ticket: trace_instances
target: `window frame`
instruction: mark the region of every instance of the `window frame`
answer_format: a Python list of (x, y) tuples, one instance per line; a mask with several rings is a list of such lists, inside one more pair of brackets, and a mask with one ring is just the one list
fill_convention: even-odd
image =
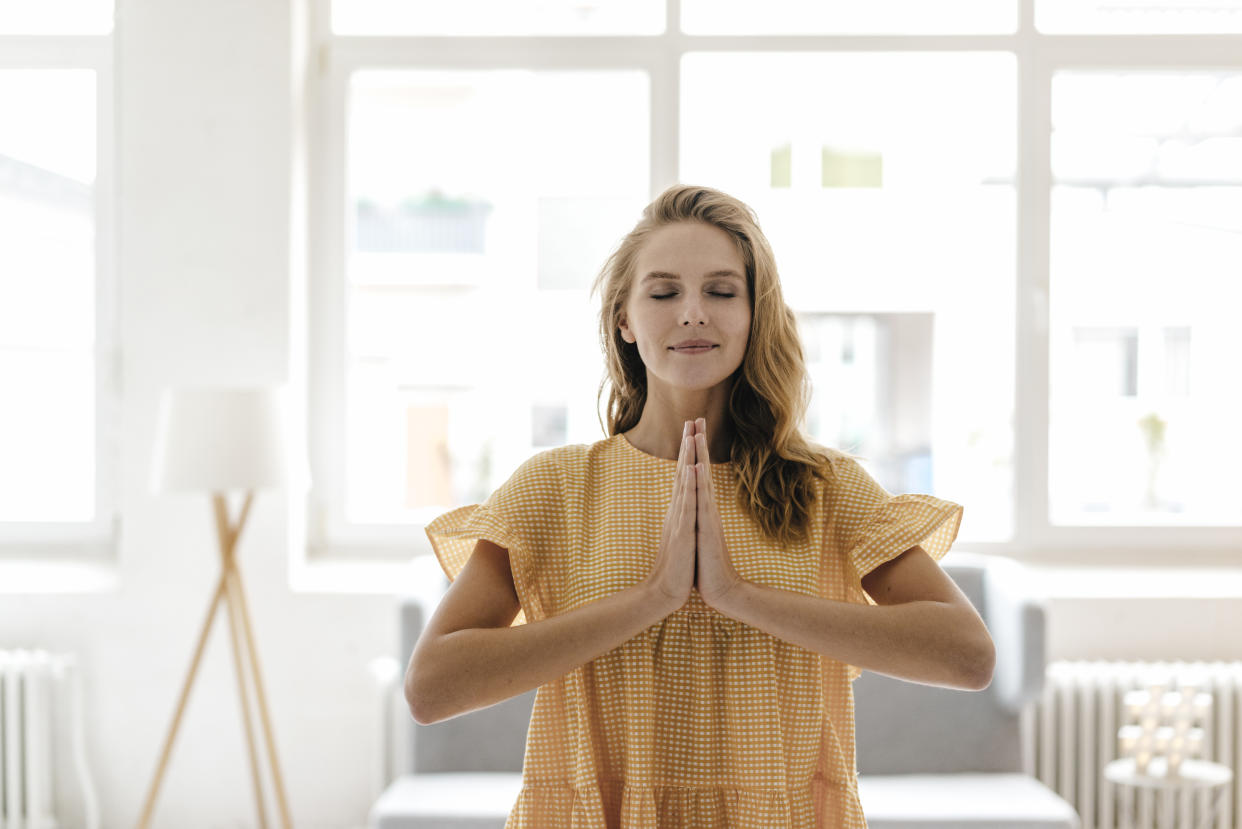
[(0, 522), (0, 560), (36, 560), (40, 562), (86, 561), (100, 563), (116, 560), (121, 535), (122, 437), (121, 362), (119, 326), (119, 289), (115, 264), (116, 244), (116, 171), (114, 29), (106, 34), (76, 35), (0, 35), (0, 70), (27, 69), (87, 69), (95, 72), (96, 94), (96, 176), (94, 184), (95, 255), (94, 260), (95, 319), (96, 333), (94, 346), (95, 520), (91, 522)]
[(344, 401), (345, 169), (346, 92), (351, 71), (366, 68), (433, 69), (642, 69), (651, 76), (651, 197), (678, 180), (680, 59), (687, 52), (823, 51), (828, 52), (1003, 52), (1015, 55), (1017, 70), (1015, 378), (1013, 481), (1013, 537), (1007, 542), (959, 542), (954, 549), (1006, 556), (1034, 564), (1161, 565), (1224, 564), (1237, 549), (1239, 526), (1054, 526), (1048, 519), (1050, 210), (1051, 206), (1051, 94), (1053, 74), (1063, 70), (1242, 70), (1242, 35), (1046, 34), (1034, 28), (1035, 0), (1018, 0), (1017, 28), (1013, 33), (965, 35), (689, 35), (679, 32), (681, 0), (666, 0), (666, 28), (663, 34), (626, 36), (339, 36), (330, 32), (330, 0), (311, 0), (310, 41), (315, 66), (308, 104), (311, 114), (311, 193), (309, 241), (310, 327), (309, 356), (310, 452), (315, 485), (307, 504), (307, 559), (379, 559), (397, 562), (432, 552), (420, 525), (393, 527), (346, 526), (342, 518)]

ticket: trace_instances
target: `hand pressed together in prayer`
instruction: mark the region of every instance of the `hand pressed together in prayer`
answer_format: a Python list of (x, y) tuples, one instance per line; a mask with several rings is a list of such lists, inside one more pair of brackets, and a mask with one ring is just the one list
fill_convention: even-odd
[(701, 418), (684, 424), (668, 510), (666, 514), (654, 565), (646, 583), (654, 595), (669, 602), (669, 612), (684, 605), (692, 590), (696, 588), (705, 604), (723, 612), (723, 601), (739, 584), (746, 584), (733, 567), (727, 548), (711, 475), (705, 421)]
[(696, 524), (696, 560), (694, 585), (707, 605), (713, 606), (738, 584), (743, 581), (733, 566), (727, 548), (722, 522), (717, 505), (708, 447), (705, 418), (698, 418), (693, 423), (693, 442), (690, 459), (694, 465), (697, 509)]

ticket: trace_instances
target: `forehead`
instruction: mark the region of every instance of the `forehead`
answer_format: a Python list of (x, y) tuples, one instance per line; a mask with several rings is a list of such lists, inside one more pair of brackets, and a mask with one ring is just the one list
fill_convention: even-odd
[[(641, 283), (663, 280), (680, 281), (680, 275), (660, 270), (652, 270), (644, 274), (641, 279)], [(704, 279), (719, 278), (730, 279), (744, 284), (744, 279), (739, 273), (731, 269), (712, 270), (702, 275)]]
[(742, 258), (731, 235), (723, 229), (707, 223), (694, 221), (674, 223), (660, 228), (652, 233), (640, 251), (636, 262), (639, 281), (646, 282), (657, 279), (675, 279), (719, 278), (733, 279), (743, 283), (745, 270)]

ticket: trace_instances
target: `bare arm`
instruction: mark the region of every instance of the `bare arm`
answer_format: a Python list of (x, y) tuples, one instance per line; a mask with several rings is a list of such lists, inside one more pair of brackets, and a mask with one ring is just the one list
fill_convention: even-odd
[(405, 697), (415, 721), (427, 725), (498, 703), (554, 680), (631, 639), (675, 610), (670, 600), (644, 582), (561, 615), (510, 627), (520, 607), (510, 572), (508, 550), (481, 539), (461, 573), (446, 592), (413, 651), (405, 678)]
[(860, 668), (917, 683), (963, 690), (983, 690), (991, 683), (996, 650), (985, 625), (968, 598), (926, 551), (917, 545), (864, 577), (861, 585), (882, 607), (843, 602), (742, 582), (716, 605), (719, 611), (791, 643)]
[(720, 612), (788, 642), (857, 667), (912, 682), (953, 689), (977, 691), (985, 689), (991, 681), (991, 668), (969, 610), (935, 601), (921, 600), (890, 606), (868, 606), (818, 597), (746, 582), (735, 591), (727, 608)]

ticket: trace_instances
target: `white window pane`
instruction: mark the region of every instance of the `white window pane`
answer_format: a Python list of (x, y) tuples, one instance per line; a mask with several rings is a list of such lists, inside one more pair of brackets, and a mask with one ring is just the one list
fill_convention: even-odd
[(541, 255), (538, 244), (550, 247), (548, 268), (563, 271), (565, 258), (583, 255), (563, 249), (570, 242), (550, 240), (535, 223), (540, 218), (578, 234), (627, 215), (627, 200), (646, 192), (649, 175), (649, 80), (642, 72), (420, 71), (355, 72), (351, 84), (349, 136), (349, 195), (354, 224), (351, 280), (366, 283), (478, 284), (492, 278), (511, 285), (522, 275), (511, 266), (525, 257)]
[(1008, 539), (1012, 532), (1016, 103), (1016, 64), (1008, 54), (691, 54), (683, 61), (681, 181), (710, 182), (753, 206), (776, 254), (786, 301), (802, 315), (804, 343), (815, 350), (810, 431), (815, 440), (869, 457), (878, 476), (891, 490), (937, 492), (975, 506), (962, 534), (971, 541)]
[(532, 445), (538, 447), (557, 447), (565, 445), (568, 441), (568, 413), (567, 406), (563, 403), (536, 404), (532, 408)]
[(337, 35), (615, 35), (658, 34), (664, 31), (665, 12), (663, 0), (458, 0), (448, 3), (431, 0), (332, 0), (332, 30)]
[(350, 86), (348, 180), (351, 248), (347, 268), (347, 521), (374, 524), (423, 522), (452, 506), (480, 501), (543, 442), (562, 434), (571, 442), (599, 439), (597, 422), (583, 417), (583, 400), (592, 402), (604, 366), (587, 291), (603, 262), (649, 199), (649, 79), (641, 72), (384, 70), (356, 72)]
[(88, 70), (0, 70), (0, 108), (4, 125), (0, 132), (0, 346), (91, 348), (94, 341), (94, 233), (95, 123), (96, 119), (95, 72)]
[(1190, 328), (1185, 326), (1173, 326), (1164, 328), (1165, 378), (1165, 392), (1169, 397), (1188, 396), (1190, 392)]
[(1242, 2), (1238, 0), (1036, 0), (1035, 23), (1039, 30), (1046, 33), (1111, 34), (1129, 33), (1138, 34), (1221, 34), (1242, 32)]
[(0, 383), (5, 403), (0, 408), (0, 517), (0, 522), (90, 522), (95, 517), (95, 364), (93, 354), (70, 351), (41, 351), (0, 348)]
[(1050, 307), (1050, 520), (1061, 525), (1206, 525), (1239, 523), (1242, 513), (1232, 475), (1242, 457), (1242, 395), (1233, 379), (1242, 345), (1234, 317), (1242, 302), (1242, 177), (1241, 114), (1236, 103), (1242, 87), (1242, 73), (1182, 72), (1074, 72), (1058, 72), (1053, 79), (1053, 172)]
[(114, 0), (16, 0), (12, 2), (0, 2), (0, 35), (109, 35), (113, 31)]
[(802, 0), (769, 0), (760, 4), (747, 0), (682, 0), (682, 29), (689, 34), (913, 34), (951, 33), (968, 34), (1015, 32), (1017, 25), (1017, 0), (949, 0), (932, 4), (921, 0), (844, 0), (809, 3)]
[(0, 522), (91, 521), (94, 513), (95, 482), (94, 411), (95, 272), (94, 227), (95, 132), (95, 73), (89, 70), (0, 70), (0, 306), (0, 385), (4, 400), (0, 415)]
[(806, 417), (808, 433), (831, 446), (868, 456), (868, 469), (893, 492), (931, 492), (935, 485), (932, 476), (932, 417), (931, 382), (935, 315), (931, 313), (817, 314), (803, 314), (799, 321), (800, 336), (806, 350), (807, 369), (816, 390)]

